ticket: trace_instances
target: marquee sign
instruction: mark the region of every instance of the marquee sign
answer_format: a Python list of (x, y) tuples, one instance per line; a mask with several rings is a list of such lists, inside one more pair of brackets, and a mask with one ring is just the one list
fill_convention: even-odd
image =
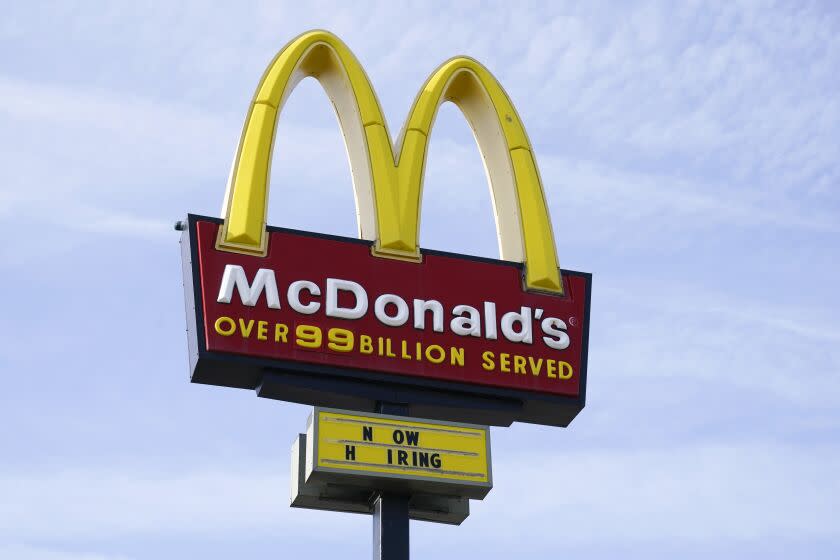
[[(591, 275), (558, 269), (553, 233), (539, 175), (524, 127), (504, 90), (484, 66), (469, 58), (457, 57), (438, 67), (420, 91), (394, 151), (378, 101), (363, 70), (348, 48), (332, 34), (317, 30), (303, 35), (288, 44), (268, 66), (249, 111), (231, 173), (221, 220), (190, 215), (182, 239), (192, 382), (256, 389), (260, 396), (330, 407), (372, 411), (377, 400), (407, 403), (413, 416), (499, 425), (520, 421), (566, 426), (584, 406), (585, 396)], [(293, 87), (305, 76), (313, 76), (323, 85), (337, 112), (350, 159), (360, 230), (360, 240), (266, 226), (268, 178), (277, 116)], [(487, 169), (496, 217), (501, 260), (478, 258), (418, 248), (418, 230), (422, 184), (428, 138), (440, 103), (456, 102), (472, 126)]]
[(377, 414), (359, 414), (316, 407), (308, 422), (306, 438), (306, 482), (323, 478), (334, 484), (360, 485), (376, 489), (386, 488), (395, 481), (404, 492), (407, 487), (416, 492), (437, 493), (481, 499), (493, 488), (490, 460), (490, 435), (487, 427), (449, 422), (437, 422)]
[[(364, 473), (354, 477), (355, 484), (336, 484), (336, 479), (348, 479), (340, 475), (310, 476), (307, 481), (307, 462), (312, 463), (311, 456), (307, 458), (307, 434), (301, 432), (291, 446), (290, 483), (290, 506), (296, 508), (313, 509), (363, 514), (373, 514), (375, 508), (371, 497), (377, 490), (381, 491), (383, 487), (377, 487), (382, 479), (367, 478)], [(437, 493), (437, 488), (429, 489), (432, 493), (412, 491), (408, 507), (409, 519), (448, 524), (459, 525), (469, 516), (470, 506), (470, 498), (453, 495), (453, 488), (447, 485), (444, 494)], [(387, 482), (385, 486), (393, 484), (401, 490), (404, 484), (417, 486), (413, 480), (401, 480), (395, 478)], [(420, 484), (421, 489), (428, 489)]]

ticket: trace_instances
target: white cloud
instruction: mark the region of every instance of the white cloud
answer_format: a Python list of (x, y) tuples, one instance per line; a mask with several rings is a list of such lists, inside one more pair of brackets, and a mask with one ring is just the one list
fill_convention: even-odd
[[(833, 515), (834, 499), (840, 488), (834, 474), (840, 466), (840, 453), (837, 448), (756, 443), (678, 446), (659, 449), (648, 448), (551, 451), (541, 447), (522, 447), (516, 453), (496, 454), (493, 491), (483, 503), (474, 502), (471, 519), (456, 534), (428, 526), (436, 541), (481, 539), (484, 544), (503, 543), (512, 538), (548, 542), (556, 529), (562, 526), (563, 538), (576, 543), (609, 540), (674, 540), (779, 539), (839, 536)], [(89, 539), (205, 535), (223, 538), (240, 534), (286, 536), (318, 542), (358, 538), (358, 528), (368, 526), (368, 518), (287, 508), (288, 475), (259, 466), (229, 470), (221, 467), (201, 472), (165, 473), (107, 468), (1, 475), (0, 486), (4, 499), (0, 509), (0, 537), (8, 543), (49, 539), (70, 543)], [(320, 521), (331, 520), (329, 535), (324, 534)], [(504, 529), (511, 526), (521, 528), (514, 533)]]
[[(666, 15), (661, 4), (649, 3), (638, 9), (560, 8), (510, 12), (501, 6), (480, 11), (481, 27), (470, 23), (473, 11), (422, 14), (381, 4), (360, 29), (353, 9), (330, 9), (325, 25), (335, 29), (359, 55), (369, 70), (391, 118), (391, 128), (396, 134), (414, 92), (434, 65), (458, 51), (491, 61), (526, 117), (558, 221), (584, 215), (598, 240), (642, 244), (655, 235), (685, 228), (711, 228), (720, 223), (837, 232), (837, 214), (829, 185), (835, 182), (836, 125), (840, 120), (840, 104), (822, 94), (834, 64), (833, 38), (818, 13), (718, 7), (718, 13), (681, 9)], [(239, 99), (234, 110), (214, 110), (211, 104), (161, 100), (157, 95), (34, 82), (8, 77), (0, 81), (0, 113), (7, 115), (6, 129), (21, 132), (7, 137), (15, 147), (4, 158), (9, 172), (6, 212), (24, 205), (26, 214), (49, 204), (77, 204), (84, 210), (130, 215), (130, 211), (150, 212), (142, 200), (185, 191), (215, 213), (221, 194), (252, 82), (227, 86)], [(291, 124), (281, 124), (275, 175), (298, 183), (307, 182), (313, 201), (348, 174), (336, 132), (300, 124), (293, 107)], [(257, 68), (283, 41), (280, 32), (289, 26), (290, 7), (261, 8), (247, 41), (223, 45), (202, 31), (202, 42), (185, 51), (181, 65), (168, 69), (179, 79), (219, 81), (219, 67), (231, 67), (240, 59)], [(458, 161), (473, 145), (447, 145), (448, 159), (436, 163), (453, 186), (466, 176)], [(116, 13), (78, 19), (77, 25), (107, 29)], [(829, 41), (818, 48), (799, 34), (792, 40), (787, 32), (796, 27)], [(309, 108), (315, 87), (307, 87), (291, 104)], [(707, 33), (693, 37), (684, 31), (699, 18)], [(807, 54), (811, 63), (805, 68), (788, 59), (796, 53)], [(220, 23), (199, 18), (177, 33), (185, 36), (192, 25), (209, 26)], [(244, 23), (254, 16), (243, 12), (224, 16)], [(302, 23), (316, 14), (303, 9), (295, 13)], [(788, 79), (798, 73), (807, 73), (810, 79)], [(413, 60), (414, 65), (394, 64), (396, 60)], [(502, 34), (502, 44), (487, 38)], [(328, 113), (326, 101), (316, 111)], [(40, 211), (42, 218), (59, 212)]]
[[(220, 467), (181, 473), (98, 467), (85, 469), (0, 474), (0, 539), (34, 541), (47, 539), (67, 541), (144, 535), (149, 536), (231, 534), (241, 531), (257, 534), (318, 535), (319, 530), (312, 520), (327, 513), (293, 510), (288, 507), (289, 480), (287, 472), (267, 466), (235, 469)], [(351, 528), (344, 526), (332, 533), (331, 538), (344, 537)]]
[[(834, 447), (770, 445), (762, 442), (736, 445), (677, 445), (667, 448), (557, 452), (539, 449), (511, 458), (499, 457), (495, 470), (495, 487), (487, 503), (476, 508), (486, 534), (515, 536), (503, 530), (504, 525), (521, 527), (515, 537), (547, 535), (562, 529), (563, 538), (571, 541), (688, 539), (699, 541), (734, 539), (778, 539), (840, 536), (832, 511), (840, 485), (833, 474), (840, 465), (840, 452)], [(504, 517), (498, 514), (504, 506)]]
[[(7, 172), (1, 196), (0, 215), (25, 224), (20, 228), (36, 228), (48, 236), (43, 226), (60, 228), (63, 236), (68, 231), (158, 237), (171, 232), (172, 223), (188, 211), (218, 215), (242, 118), (134, 96), (122, 97), (119, 93), (5, 79), (0, 79), (0, 122), (5, 125), (0, 137), (10, 146), (0, 157)], [(274, 176), (275, 198), (280, 198), (286, 188), (311, 200), (323, 200), (323, 188), (330, 190), (339, 177), (349, 185), (350, 177), (338, 131), (297, 125), (281, 121), (275, 156)], [(301, 100), (298, 96), (290, 102), (292, 114)], [(321, 112), (330, 112), (325, 95)], [(27, 253), (33, 247), (16, 247)], [(352, 206), (347, 208), (347, 215), (353, 216)]]
[(520, 89), (528, 79), (517, 82), (516, 94), (527, 100), (527, 115), (538, 123), (541, 134), (552, 128), (585, 140), (601, 158), (655, 162), (658, 167), (685, 170), (710, 170), (729, 177), (729, 182), (741, 183), (744, 176), (759, 177), (765, 189), (803, 191), (822, 175), (837, 177), (832, 154), (837, 151), (838, 139), (835, 133), (840, 117), (840, 105), (824, 92), (837, 86), (831, 67), (837, 66), (837, 34), (831, 32), (831, 19), (811, 9), (795, 7), (757, 10), (735, 3), (711, 7), (649, 3), (640, 8), (618, 7), (595, 17), (584, 7), (558, 16), (534, 28), (522, 76), (543, 81), (536, 96)]
[[(600, 290), (594, 318), (593, 345), (601, 350), (591, 356), (590, 370), (614, 380), (645, 379), (652, 383), (681, 380), (707, 388), (706, 398), (713, 398), (718, 390), (734, 391), (745, 399), (770, 394), (776, 401), (789, 405), (827, 409), (840, 397), (840, 354), (835, 347), (840, 335), (831, 315), (819, 309), (755, 301), (722, 293), (706, 292), (686, 287), (646, 283), (644, 289), (654, 290), (657, 297), (641, 298), (635, 297), (643, 288), (637, 285), (605, 286)], [(682, 393), (671, 398), (685, 398)]]

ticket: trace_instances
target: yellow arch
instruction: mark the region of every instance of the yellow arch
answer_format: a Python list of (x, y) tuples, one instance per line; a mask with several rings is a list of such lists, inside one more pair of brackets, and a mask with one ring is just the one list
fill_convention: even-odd
[(280, 51), (263, 75), (248, 113), (229, 180), (218, 243), (219, 249), (265, 255), (268, 240), (265, 232), (270, 164), (277, 118), (288, 95), (299, 81), (308, 76), (316, 77), (335, 106), (351, 165), (360, 237), (374, 241), (374, 254), (419, 261), (419, 228), (423, 178), (429, 137), (439, 106), (447, 100), (457, 104), (471, 125), (483, 159), (494, 204), (501, 259), (525, 263), (525, 283), (528, 288), (563, 293), (552, 229), (539, 174), (525, 129), (506, 93), (489, 71), (475, 60), (456, 56), (437, 69), (419, 91), (394, 151), (378, 99), (358, 60), (341, 40), (327, 31), (312, 31), (299, 36)]

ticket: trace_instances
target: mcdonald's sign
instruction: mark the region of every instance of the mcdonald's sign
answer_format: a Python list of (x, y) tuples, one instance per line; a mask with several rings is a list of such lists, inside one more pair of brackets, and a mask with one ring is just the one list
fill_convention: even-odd
[[(229, 180), (221, 219), (189, 215), (181, 237), (192, 382), (255, 389), (259, 396), (328, 407), (372, 411), (376, 400), (407, 403), (413, 416), (504, 426), (516, 421), (566, 426), (584, 406), (585, 396), (591, 274), (559, 270), (552, 227), (538, 170), (526, 131), (507, 94), (489, 71), (475, 60), (460, 56), (443, 63), (422, 86), (396, 144), (391, 139), (379, 102), (361, 65), (341, 39), (323, 30), (299, 35), (279, 52), (263, 74), (248, 112)], [(302, 78), (310, 76), (319, 80), (335, 107), (350, 161), (360, 238), (346, 238), (268, 226), (266, 220), (270, 165), (277, 118), (288, 95)], [(438, 107), (447, 100), (459, 106), (474, 131), (491, 186), (501, 260), (472, 257), (418, 248), (418, 232), (427, 145)]]

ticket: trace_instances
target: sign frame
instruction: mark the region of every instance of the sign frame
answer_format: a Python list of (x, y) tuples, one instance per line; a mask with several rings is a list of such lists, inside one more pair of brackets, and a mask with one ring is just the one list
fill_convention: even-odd
[[(585, 312), (583, 324), (579, 393), (576, 397), (434, 379), (419, 378), (353, 368), (295, 362), (209, 351), (205, 339), (203, 305), (200, 296), (202, 289), (199, 268), (197, 225), (199, 221), (223, 224), (223, 219), (189, 214), (181, 238), (183, 284), (185, 296), (190, 375), (191, 382), (255, 390), (260, 397), (322, 407), (375, 413), (377, 402), (398, 402), (408, 404), (409, 416), (482, 425), (510, 426), (514, 421), (566, 427), (584, 407), (586, 395), (592, 274), (561, 269), (561, 275), (582, 276), (586, 284)], [(282, 232), (374, 247), (372, 241), (272, 226), (267, 226), (267, 232)], [(524, 265), (520, 263), (421, 248), (421, 253), (514, 267), (522, 272)]]

